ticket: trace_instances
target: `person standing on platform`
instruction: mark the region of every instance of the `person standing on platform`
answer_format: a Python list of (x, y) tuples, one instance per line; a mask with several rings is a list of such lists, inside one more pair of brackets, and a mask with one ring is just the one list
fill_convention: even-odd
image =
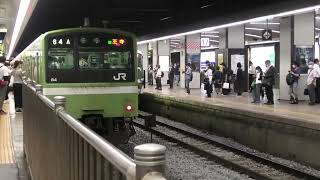
[(219, 66), (216, 66), (216, 69), (213, 74), (213, 81), (216, 94), (219, 95), (219, 93), (221, 93), (222, 84), (223, 80), (222, 81), (223, 77), (223, 73), (220, 70)]
[(149, 65), (148, 72), (148, 83), (149, 85), (153, 85), (153, 69), (152, 65)]
[(211, 96), (213, 89), (212, 84), (213, 70), (212, 66), (209, 61), (208, 63), (207, 61), (207, 67), (205, 71), (205, 77), (204, 81), (205, 89), (207, 93), (207, 97), (211, 97)]
[(251, 93), (253, 89), (252, 89), (251, 85), (254, 80), (255, 72), (256, 74), (256, 69), (252, 62), (250, 60), (249, 63), (249, 68), (248, 72), (249, 76), (249, 89)]
[(253, 99), (252, 103), (260, 103), (261, 90), (262, 78), (263, 74), (262, 70), (260, 66), (257, 66), (255, 69), (256, 73), (255, 71), (255, 80), (253, 80), (254, 87), (252, 87), (253, 95)]
[(11, 76), (11, 70), (10, 63), (9, 61), (5, 61), (3, 68), (4, 70), (4, 75), (3, 79), (6, 81), (8, 86), (6, 92), (5, 100), (9, 99), (8, 98), (8, 94), (10, 89), (9, 87)]
[(191, 80), (192, 82), (193, 77), (192, 68), (191, 70), (191, 65), (192, 64), (188, 63), (187, 62), (185, 75), (186, 83), (186, 89), (188, 94), (190, 94), (190, 85), (189, 87)]
[(242, 68), (241, 63), (237, 63), (237, 69), (238, 67), (237, 71), (236, 78), (234, 85), (234, 89), (238, 96), (241, 96), (243, 91), (244, 83), (244, 77)]
[(5, 69), (4, 65), (5, 59), (5, 57), (0, 57), (0, 115), (8, 114), (3, 110), (3, 105), (6, 94), (7, 86), (7, 81), (4, 80)]
[(276, 69), (271, 64), (270, 60), (265, 60), (266, 70), (264, 78), (262, 82), (262, 83), (265, 88), (266, 93), (268, 102), (264, 104), (269, 105), (273, 105), (274, 103), (273, 87), (275, 83)]
[(179, 68), (180, 68), (178, 64), (176, 63), (175, 62), (174, 69), (174, 81), (177, 86), (179, 86), (180, 75), (180, 71)]
[(314, 62), (310, 61), (308, 67), (309, 67), (308, 72), (307, 85), (309, 97), (310, 100), (309, 105), (314, 105), (316, 100), (316, 94), (315, 90), (317, 77), (319, 77), (320, 76), (319, 72), (315, 69)]
[(15, 60), (13, 69), (14, 68), (12, 72), (13, 80), (13, 87), (14, 97), (16, 112), (21, 112), (22, 108), (22, 87), (23, 79), (22, 81), (23, 72), (21, 66), (22, 62), (20, 61), (16, 61)]
[(301, 71), (300, 70), (299, 64), (297, 62), (293, 62), (292, 66), (292, 70), (289, 71), (289, 72), (292, 77), (292, 83), (293, 84), (289, 85), (289, 88), (290, 102), (291, 100), (290, 104), (298, 104), (298, 83), (300, 76)]
[[(315, 94), (316, 96), (315, 103), (319, 104), (320, 102), (320, 76), (318, 77), (316, 77), (316, 81)], [(319, 61), (320, 60), (316, 59), (314, 61), (314, 69), (318, 72), (316, 73), (320, 75), (320, 72)]]
[(172, 67), (170, 68), (168, 78), (169, 76), (169, 81), (170, 89), (174, 88), (173, 87), (174, 81), (174, 70), (175, 72), (174, 66), (170, 66)]
[(158, 90), (162, 90), (161, 77), (162, 79), (163, 75), (162, 73), (163, 73), (160, 68), (160, 65), (157, 65), (156, 70), (156, 76), (155, 74), (156, 78), (156, 89)]

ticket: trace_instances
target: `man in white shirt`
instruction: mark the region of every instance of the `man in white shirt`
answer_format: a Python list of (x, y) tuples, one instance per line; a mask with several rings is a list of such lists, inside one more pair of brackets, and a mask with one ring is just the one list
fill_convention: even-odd
[(316, 77), (315, 94), (315, 103), (320, 103), (320, 72), (319, 60), (317, 59), (315, 59), (314, 62), (314, 68), (316, 72), (317, 70), (317, 74), (319, 75), (318, 77)]
[(5, 57), (0, 57), (0, 80), (3, 82), (0, 82), (4, 84), (0, 85), (0, 115), (5, 114), (7, 113), (3, 111), (2, 106), (3, 108), (3, 103), (6, 95), (7, 85), (6, 81), (4, 81), (4, 74), (6, 73), (5, 71), (4, 60), (5, 62)]
[(156, 74), (155, 72), (156, 76), (155, 74), (156, 78), (156, 89), (158, 90), (162, 90), (161, 77), (162, 79), (162, 72), (160, 68), (160, 65), (157, 65), (156, 68)]
[(255, 76), (256, 69), (252, 62), (250, 60), (249, 63), (249, 67), (248, 71), (249, 77), (249, 87), (251, 93), (253, 89), (251, 86), (254, 80), (254, 76)]
[(314, 105), (316, 100), (316, 92), (315, 94), (316, 82), (317, 78), (320, 77), (320, 73), (318, 65), (314, 66), (314, 62), (309, 62), (309, 66), (307, 82), (309, 98), (310, 100), (309, 105)]

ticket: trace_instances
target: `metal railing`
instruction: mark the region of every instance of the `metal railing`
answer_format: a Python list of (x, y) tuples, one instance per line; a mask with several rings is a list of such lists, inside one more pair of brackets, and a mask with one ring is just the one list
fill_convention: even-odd
[(23, 121), (24, 143), (24, 149), (29, 169), (30, 175), (33, 180), (120, 180), (161, 179), (166, 180), (163, 176), (165, 164), (165, 147), (157, 144), (146, 144), (135, 147), (134, 151), (135, 161), (119, 150), (80, 122), (69, 115), (65, 110), (66, 97), (60, 96), (56, 96), (53, 102), (42, 94), (42, 86), (38, 85), (34, 87), (32, 81), (27, 81), (23, 86)]

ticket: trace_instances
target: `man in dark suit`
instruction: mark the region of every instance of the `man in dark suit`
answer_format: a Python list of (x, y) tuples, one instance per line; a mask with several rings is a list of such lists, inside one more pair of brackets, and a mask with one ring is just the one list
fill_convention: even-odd
[(265, 63), (267, 69), (266, 70), (265, 75), (263, 80), (263, 84), (265, 88), (268, 102), (264, 104), (270, 105), (273, 105), (274, 103), (273, 91), (273, 87), (275, 83), (276, 70), (274, 66), (272, 66), (270, 60), (266, 60)]

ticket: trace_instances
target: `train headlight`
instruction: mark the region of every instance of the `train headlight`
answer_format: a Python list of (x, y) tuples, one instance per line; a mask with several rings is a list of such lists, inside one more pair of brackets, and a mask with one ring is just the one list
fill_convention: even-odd
[(129, 112), (133, 111), (133, 107), (131, 105), (127, 105), (126, 107), (126, 111)]

